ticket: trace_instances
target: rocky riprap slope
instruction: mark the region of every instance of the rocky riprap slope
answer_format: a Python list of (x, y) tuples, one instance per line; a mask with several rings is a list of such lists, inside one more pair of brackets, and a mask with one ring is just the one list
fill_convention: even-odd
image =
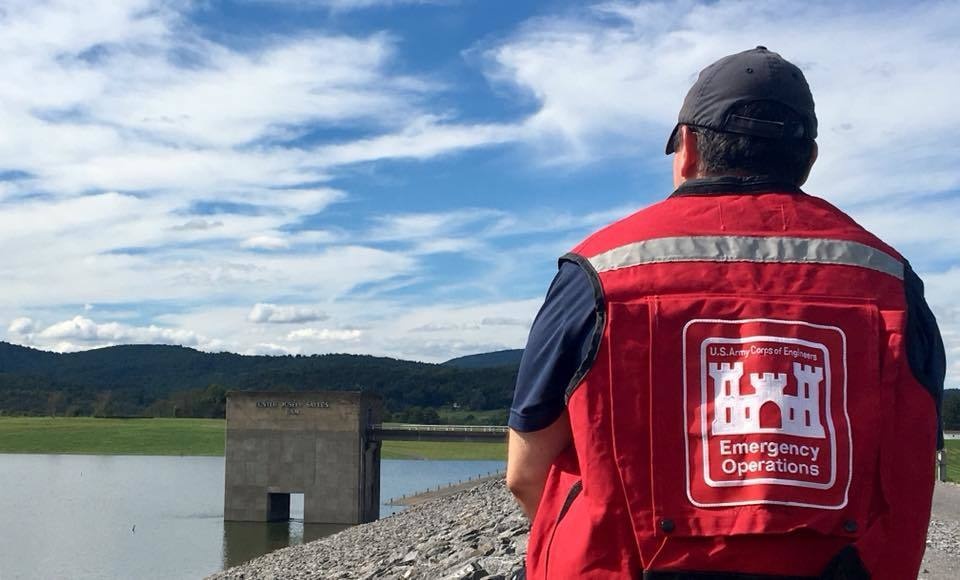
[(410, 507), (402, 512), (368, 524), (354, 527), (332, 536), (303, 545), (282, 549), (210, 577), (219, 580), (357, 579), (382, 580), (418, 579), (456, 580), (505, 579), (521, 565), (528, 537), (528, 525), (506, 488), (502, 479), (481, 483), (472, 489)]
[[(330, 579), (393, 580), (408, 579), (455, 580), (505, 579), (521, 565), (528, 537), (528, 526), (501, 479), (481, 483), (469, 490), (417, 504), (400, 513), (369, 524), (354, 527), (330, 537), (299, 546), (282, 549), (211, 577), (217, 580), (261, 580)], [(927, 552), (919, 578), (925, 580), (954, 580), (960, 577), (960, 486), (939, 483), (927, 543)]]

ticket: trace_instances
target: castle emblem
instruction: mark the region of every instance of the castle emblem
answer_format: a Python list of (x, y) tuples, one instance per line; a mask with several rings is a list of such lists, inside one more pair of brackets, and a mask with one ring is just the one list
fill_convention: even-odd
[[(742, 362), (730, 363), (709, 363), (708, 372), (713, 381), (714, 391), (714, 416), (711, 429), (713, 435), (733, 435), (763, 433), (778, 433), (802, 437), (817, 438), (826, 437), (820, 415), (820, 384), (823, 380), (823, 368), (793, 363), (793, 375), (797, 384), (797, 395), (784, 393), (788, 380), (787, 373), (750, 373), (749, 378), (754, 394), (741, 394), (741, 380), (744, 373)], [(763, 410), (764, 420), (760, 419)]]

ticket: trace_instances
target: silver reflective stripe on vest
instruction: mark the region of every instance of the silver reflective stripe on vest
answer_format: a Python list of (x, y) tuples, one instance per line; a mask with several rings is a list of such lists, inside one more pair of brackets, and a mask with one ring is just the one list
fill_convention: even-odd
[(601, 272), (645, 264), (686, 261), (800, 263), (832, 264), (862, 267), (891, 275), (902, 280), (904, 275), (904, 264), (896, 258), (882, 251), (857, 242), (841, 240), (813, 238), (784, 237), (720, 236), (689, 236), (658, 238), (627, 244), (588, 258), (597, 272)]

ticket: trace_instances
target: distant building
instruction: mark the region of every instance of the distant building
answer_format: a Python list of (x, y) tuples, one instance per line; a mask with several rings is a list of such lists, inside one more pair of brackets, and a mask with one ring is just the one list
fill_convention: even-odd
[(379, 517), (380, 441), (370, 436), (370, 428), (380, 423), (382, 403), (378, 396), (356, 392), (234, 392), (228, 393), (226, 410), (225, 491), (224, 518), (228, 521), (273, 521), (290, 519), (290, 494), (304, 494), (304, 523), (358, 524), (375, 520)]

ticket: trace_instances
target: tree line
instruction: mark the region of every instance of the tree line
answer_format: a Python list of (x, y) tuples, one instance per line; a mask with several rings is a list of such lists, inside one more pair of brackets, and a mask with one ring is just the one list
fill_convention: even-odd
[(517, 364), (465, 368), (453, 365), (422, 363), (382, 357), (340, 354), (305, 356), (243, 356), (230, 353), (205, 353), (182, 347), (155, 345), (119, 346), (61, 355), (0, 342), (0, 413), (23, 415), (223, 417), (226, 393), (231, 390), (303, 391), (308, 390), (368, 390), (382, 395), (388, 418), (413, 422), (439, 422), (436, 409), (453, 406), (475, 410), (508, 409), (516, 378)]

